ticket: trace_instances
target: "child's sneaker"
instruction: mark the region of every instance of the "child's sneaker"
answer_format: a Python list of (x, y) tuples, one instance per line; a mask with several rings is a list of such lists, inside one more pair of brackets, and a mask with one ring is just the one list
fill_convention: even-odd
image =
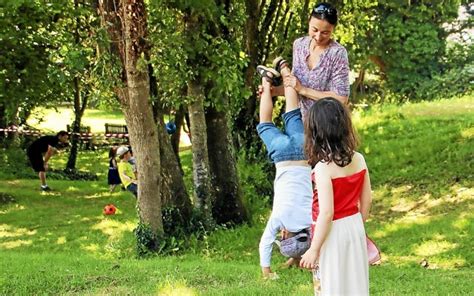
[(51, 188), (47, 185), (41, 185), (41, 190), (44, 191), (51, 191)]

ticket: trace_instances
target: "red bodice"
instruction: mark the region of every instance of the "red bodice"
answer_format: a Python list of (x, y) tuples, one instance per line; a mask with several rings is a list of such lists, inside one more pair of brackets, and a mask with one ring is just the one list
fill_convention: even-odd
[[(334, 213), (333, 220), (335, 220), (350, 216), (359, 212), (359, 207), (358, 207), (361, 195), (365, 177), (366, 169), (362, 170), (349, 176), (336, 178), (332, 179), (334, 199)], [(313, 192), (312, 219), (316, 222), (319, 212), (318, 193), (316, 187)], [(315, 184), (315, 174), (312, 172), (312, 180)]]

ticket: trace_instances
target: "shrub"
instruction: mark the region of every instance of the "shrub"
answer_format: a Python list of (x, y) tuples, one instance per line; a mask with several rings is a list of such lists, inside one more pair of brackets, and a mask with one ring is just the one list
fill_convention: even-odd
[[(29, 165), (29, 162), (25, 151), (19, 148), (11, 148), (7, 149), (3, 148), (0, 155), (0, 177), (7, 179), (34, 179), (38, 178), (37, 174), (32, 169)], [(81, 180), (94, 181), (98, 180), (98, 176), (96, 174), (77, 170), (62, 170), (52, 169), (48, 171), (48, 179), (65, 180)]]
[(12, 148), (8, 149), (2, 148), (0, 155), (0, 174), (2, 178), (7, 179), (32, 179), (37, 178), (37, 174), (29, 167), (27, 157), (25, 153), (22, 149), (18, 148)]
[(241, 181), (244, 198), (244, 203), (251, 217), (250, 221), (252, 221), (252, 217), (260, 213), (264, 210), (268, 208), (271, 203), (273, 194), (273, 181), (275, 170), (272, 164), (270, 164), (268, 160), (262, 160), (251, 163), (247, 161), (246, 152), (241, 152), (238, 158), (238, 167), (239, 177)]
[(474, 50), (474, 43), (469, 45), (464, 45), (457, 43), (448, 48), (445, 59), (443, 60), (442, 71), (438, 73), (434, 73), (431, 79), (425, 80), (415, 92), (417, 98), (430, 100), (451, 97), (471, 92), (474, 90), (474, 56), (471, 54)]

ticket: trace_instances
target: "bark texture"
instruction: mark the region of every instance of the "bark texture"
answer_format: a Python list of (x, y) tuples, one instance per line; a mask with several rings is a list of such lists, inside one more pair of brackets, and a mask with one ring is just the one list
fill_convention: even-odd
[(183, 227), (190, 223), (192, 211), (192, 206), (190, 198), (187, 192), (183, 177), (184, 175), (179, 162), (179, 155), (178, 151), (174, 151), (174, 147), (172, 144), (172, 138), (167, 133), (163, 116), (165, 114), (164, 107), (164, 103), (159, 96), (157, 85), (157, 80), (154, 74), (153, 66), (150, 64), (148, 65), (150, 88), (151, 95), (154, 99), (153, 112), (158, 128), (158, 134), (160, 146), (160, 162), (161, 188), (161, 202), (163, 207), (172, 207), (177, 209), (180, 217), (175, 216), (173, 220), (173, 224), (178, 227)]
[(206, 223), (212, 221), (212, 213), (213, 193), (211, 189), (209, 159), (208, 155), (206, 122), (205, 118), (203, 105), (204, 99), (203, 91), (198, 80), (197, 81), (193, 80), (188, 83), (188, 95), (192, 98), (193, 102), (188, 107), (190, 117), (191, 131), (193, 138), (192, 152), (193, 156), (193, 178), (195, 189), (195, 205), (202, 213), (206, 219)]
[(177, 156), (173, 150), (170, 137), (165, 130), (163, 116), (159, 116), (157, 119), (159, 140), (160, 144), (160, 151), (162, 187), (162, 203), (164, 207), (175, 207), (179, 210), (181, 217), (189, 221), (192, 211), (192, 206), (190, 198), (187, 192), (185, 184), (183, 179), (183, 175), (179, 165)]
[(70, 135), (71, 143), (71, 147), (70, 152), (66, 166), (66, 169), (70, 170), (74, 170), (76, 167), (76, 163), (78, 151), (79, 139), (79, 134), (81, 130), (81, 123), (84, 112), (88, 101), (88, 97), (87, 93), (81, 100), (80, 82), (78, 77), (73, 78), (74, 94), (74, 113), (75, 117), (74, 121), (72, 125), (72, 135)]
[(242, 199), (243, 198), (238, 175), (235, 155), (225, 112), (216, 110), (215, 108), (208, 108), (206, 114), (206, 120), (207, 130), (210, 168), (212, 173), (212, 186), (215, 192), (216, 197), (212, 210), (215, 221), (219, 224), (229, 223), (236, 224), (240, 224), (248, 220), (248, 215), (245, 209)]
[(147, 66), (139, 66), (140, 63), (146, 64), (145, 57), (148, 50), (146, 41), (147, 33), (147, 28), (145, 4), (143, 0), (99, 0), (99, 8), (105, 21), (111, 41), (111, 51), (117, 54), (122, 63), (122, 81), (125, 87), (116, 87), (116, 92), (121, 102), (129, 132), (131, 144), (137, 161), (138, 179), (138, 205), (140, 218), (143, 223), (148, 224), (155, 235), (161, 235), (163, 231), (163, 225), (161, 207), (160, 152), (156, 124), (154, 120), (150, 98), (150, 89), (148, 71)]

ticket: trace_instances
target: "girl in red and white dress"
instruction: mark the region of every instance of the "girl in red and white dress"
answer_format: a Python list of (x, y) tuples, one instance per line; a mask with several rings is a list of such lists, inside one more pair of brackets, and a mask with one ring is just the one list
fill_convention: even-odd
[[(300, 263), (301, 267), (313, 269), (313, 273), (319, 277), (321, 295), (369, 295), (369, 278), (366, 236), (364, 224), (368, 216), (371, 203), (371, 188), (368, 170), (363, 156), (355, 150), (357, 144), (348, 109), (334, 98), (324, 98), (313, 104), (308, 113), (305, 123), (305, 152), (313, 168), (312, 176), (315, 187), (313, 197), (313, 236), (310, 249), (303, 255)], [(315, 284), (315, 294), (319, 292)], [(313, 280), (318, 280), (315, 275)]]

